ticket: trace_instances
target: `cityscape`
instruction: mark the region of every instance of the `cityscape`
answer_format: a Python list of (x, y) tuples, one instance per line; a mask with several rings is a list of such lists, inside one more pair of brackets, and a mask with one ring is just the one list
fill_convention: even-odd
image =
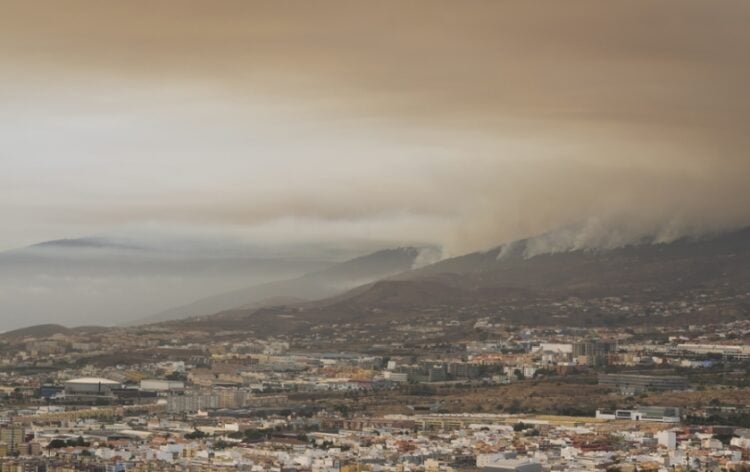
[[(4, 334), (0, 360), (3, 401), (0, 450), (3, 470), (465, 470), (741, 470), (750, 452), (749, 321), (625, 333), (618, 329), (545, 327), (537, 328), (490, 324), (484, 319), (475, 321), (473, 337), (450, 343), (430, 341), (443, 335), (439, 324), (422, 339), (395, 338), (372, 344), (356, 352), (334, 349), (346, 346), (352, 326), (341, 326), (323, 340), (318, 334), (256, 338), (249, 332), (180, 332), (158, 325), (88, 332), (42, 327)], [(332, 351), (310, 351), (306, 346), (327, 342)], [(397, 328), (413, 331), (409, 324)]]

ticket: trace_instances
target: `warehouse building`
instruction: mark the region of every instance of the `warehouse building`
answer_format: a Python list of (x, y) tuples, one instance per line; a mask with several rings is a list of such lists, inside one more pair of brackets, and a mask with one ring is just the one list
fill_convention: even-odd
[(86, 377), (69, 380), (64, 385), (66, 395), (77, 396), (112, 396), (112, 390), (122, 388), (122, 384), (115, 381), (103, 378)]

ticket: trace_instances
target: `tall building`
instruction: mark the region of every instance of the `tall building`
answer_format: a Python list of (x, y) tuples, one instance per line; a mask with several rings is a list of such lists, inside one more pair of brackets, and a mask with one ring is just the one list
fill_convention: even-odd
[(609, 354), (614, 354), (617, 350), (617, 345), (615, 341), (599, 340), (585, 340), (573, 344), (573, 357), (588, 365), (604, 365), (608, 363)]
[(24, 441), (24, 430), (22, 426), (17, 424), (8, 424), (0, 426), (0, 441), (6, 445), (8, 454), (13, 454), (19, 451), (20, 446)]
[(454, 378), (461, 378), (459, 379), (467, 378), (469, 379), (479, 377), (479, 369), (477, 365), (472, 363), (462, 362), (453, 362), (448, 365), (448, 373)]
[(219, 396), (215, 394), (208, 394), (192, 393), (194, 394), (178, 395), (170, 395), (167, 399), (167, 411), (171, 413), (194, 412), (201, 410), (219, 409)]

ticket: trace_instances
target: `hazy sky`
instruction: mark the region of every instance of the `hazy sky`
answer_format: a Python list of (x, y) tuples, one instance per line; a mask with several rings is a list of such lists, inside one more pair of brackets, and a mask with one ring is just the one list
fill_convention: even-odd
[(738, 1), (373, 1), (51, 1), (3, 0), (0, 30), (0, 250), (55, 238), (128, 231), (229, 235), (255, 241), (325, 241), (375, 239), (400, 243), (417, 241), (443, 244), (454, 254), (583, 221), (573, 244), (605, 244), (654, 231), (666, 239), (689, 232), (750, 224), (750, 158), (750, 2)]

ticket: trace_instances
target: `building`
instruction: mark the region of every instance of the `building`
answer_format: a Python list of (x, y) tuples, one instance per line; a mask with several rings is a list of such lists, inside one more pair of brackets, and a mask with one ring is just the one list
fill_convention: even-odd
[(484, 466), (482, 470), (486, 472), (542, 472), (543, 468), (541, 464), (527, 460), (511, 459), (506, 459), (504, 460), (499, 460), (489, 465)]
[(677, 376), (655, 375), (629, 374), (610, 374), (600, 373), (598, 376), (598, 384), (618, 389), (627, 393), (636, 393), (648, 390), (657, 390), (661, 391), (678, 390), (686, 390), (689, 386), (686, 377)]
[(672, 430), (665, 430), (657, 432), (657, 439), (659, 445), (667, 448), (668, 449), (672, 450), (676, 449), (676, 432)]
[(122, 384), (115, 381), (103, 378), (86, 377), (69, 380), (64, 385), (66, 395), (75, 395), (112, 396), (112, 390), (122, 388)]
[(514, 459), (517, 457), (517, 453), (514, 451), (508, 451), (504, 452), (501, 452), (485, 454), (478, 454), (476, 457), (476, 468), (482, 468), (490, 466), (499, 461), (502, 461), (510, 459)]
[(213, 394), (217, 396), (218, 408), (239, 408), (245, 406), (246, 393), (240, 389), (232, 388), (217, 388), (219, 389), (214, 389)]
[(20, 451), (20, 447), (24, 441), (24, 430), (22, 426), (18, 424), (8, 424), (0, 426), (0, 443), (4, 443), (6, 447), (6, 455), (14, 454)]
[(547, 353), (566, 354), (573, 354), (573, 345), (568, 343), (548, 343), (544, 342), (546, 343), (541, 343), (538, 349), (539, 351)]
[(385, 371), (384, 374), (384, 379), (394, 382), (404, 383), (408, 381), (408, 373), (399, 372)]
[(452, 378), (463, 379), (471, 379), (479, 377), (479, 366), (475, 364), (471, 363), (463, 362), (451, 362), (448, 366), (448, 372)]
[(611, 411), (597, 410), (596, 417), (602, 419), (660, 422), (667, 423), (680, 423), (682, 412), (680, 408), (672, 407), (650, 406), (644, 406), (630, 410), (619, 410)]
[(188, 395), (170, 395), (167, 400), (167, 411), (171, 413), (195, 412), (203, 410), (219, 409), (219, 396), (215, 394), (190, 394)]
[(750, 359), (750, 346), (740, 345), (706, 344), (683, 343), (678, 345), (675, 350), (683, 354), (689, 354), (701, 356), (710, 355), (720, 355), (725, 358), (744, 359)]
[(183, 381), (154, 379), (148, 379), (140, 381), (140, 390), (154, 392), (180, 392), (184, 390), (185, 386)]
[(427, 378), (428, 382), (441, 382), (447, 380), (447, 373), (446, 368), (444, 364), (435, 364), (427, 367)]
[(587, 340), (574, 343), (572, 347), (572, 351), (573, 357), (579, 361), (579, 363), (594, 366), (607, 364), (611, 354), (615, 354), (617, 350), (617, 343), (612, 341), (592, 340)]
[(64, 393), (64, 387), (55, 385), (45, 384), (40, 387), (39, 392), (40, 398), (47, 399), (52, 399)]

